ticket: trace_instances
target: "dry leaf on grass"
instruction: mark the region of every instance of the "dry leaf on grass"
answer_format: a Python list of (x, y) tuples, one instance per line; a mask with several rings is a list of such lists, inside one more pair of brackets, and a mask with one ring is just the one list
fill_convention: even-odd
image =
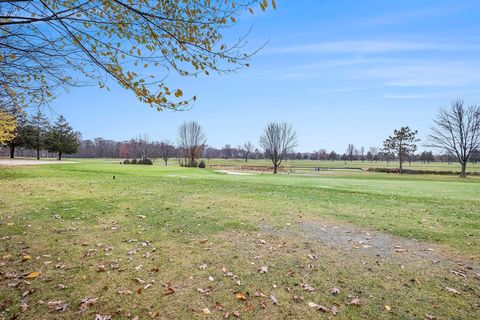
[(50, 312), (63, 312), (67, 310), (69, 305), (70, 304), (65, 302), (65, 301), (58, 300), (56, 301), (49, 301), (47, 304), (48, 308)]
[(235, 292), (234, 295), (235, 293), (235, 298), (238, 300), (243, 300), (243, 301), (247, 300), (247, 299), (246, 295), (242, 292)]
[(361, 304), (361, 300), (357, 298), (355, 298), (351, 300), (346, 304), (351, 305), (360, 306)]
[(168, 286), (166, 287), (165, 288), (165, 295), (170, 295), (174, 293), (175, 293), (175, 291), (172, 287)]
[(341, 291), (337, 288), (332, 288), (331, 290), (331, 294), (334, 295), (338, 295), (340, 292)]
[(26, 312), (28, 308), (28, 305), (26, 301), (24, 300), (22, 300), (20, 306), (21, 313), (22, 312)]
[(98, 301), (98, 298), (93, 298), (88, 297), (81, 299), (80, 303), (79, 312), (80, 313), (85, 311), (92, 306)]
[(460, 291), (454, 288), (449, 287), (445, 287), (445, 289), (449, 292), (460, 295), (461, 293)]
[(262, 266), (262, 267), (258, 269), (258, 272), (262, 274), (267, 273), (268, 273), (268, 267), (266, 266)]
[(38, 277), (41, 273), (37, 271), (33, 271), (33, 272), (28, 273), (26, 277), (28, 279), (33, 279)]

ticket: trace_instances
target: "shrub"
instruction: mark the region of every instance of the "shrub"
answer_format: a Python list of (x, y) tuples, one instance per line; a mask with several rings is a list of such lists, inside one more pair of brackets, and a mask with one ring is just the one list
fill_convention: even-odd
[[(458, 175), (461, 173), (456, 171), (442, 170), (433, 170), (407, 169), (403, 169), (403, 173), (406, 174), (423, 174), (444, 175)], [(371, 172), (393, 173), (399, 173), (399, 169), (398, 168), (392, 169), (394, 168), (369, 168), (368, 171)], [(468, 175), (480, 175), (480, 173), (478, 172), (467, 172)]]
[(132, 159), (131, 161), (130, 159), (130, 164), (137, 164), (137, 160), (136, 159)]
[(123, 164), (130, 164), (130, 161), (127, 159), (126, 158), (123, 162)]
[(147, 158), (148, 159), (142, 159), (137, 162), (137, 164), (149, 165), (153, 165), (153, 161), (152, 160)]
[(206, 168), (206, 165), (204, 160), (201, 160), (199, 164), (198, 163), (198, 168)]

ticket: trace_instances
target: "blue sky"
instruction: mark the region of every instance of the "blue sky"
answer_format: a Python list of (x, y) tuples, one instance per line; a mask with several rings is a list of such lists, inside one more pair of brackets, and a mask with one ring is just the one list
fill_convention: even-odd
[(235, 146), (249, 140), (256, 145), (262, 129), (268, 121), (287, 121), (296, 129), (299, 139), (298, 151), (310, 151), (322, 148), (344, 152), (349, 143), (364, 147), (377, 146), (396, 128), (406, 125), (418, 130), (420, 138), (424, 139), (429, 133), (428, 129), (438, 109), (456, 98), (462, 98), (468, 103), (480, 103), (480, 19), (480, 1), (447, 0), (364, 0), (277, 0), (277, 10), (244, 17), (228, 36), (243, 34), (253, 25), (249, 40), (249, 48), (257, 48), (267, 41), (266, 47), (252, 59), (250, 67), (228, 75), (204, 77), (196, 79), (170, 76), (170, 87), (181, 87), (187, 97), (195, 95), (199, 98), (191, 111), (183, 112), (159, 112), (138, 102), (130, 92), (113, 85), (110, 92), (93, 87), (73, 88), (67, 93), (62, 93), (52, 104), (52, 113), (63, 113), (71, 124), (87, 138), (101, 137), (119, 140), (124, 140), (145, 132), (154, 140), (169, 139), (175, 141), (177, 127), (184, 121), (196, 120), (204, 127), (210, 145), (219, 147), (228, 143)]

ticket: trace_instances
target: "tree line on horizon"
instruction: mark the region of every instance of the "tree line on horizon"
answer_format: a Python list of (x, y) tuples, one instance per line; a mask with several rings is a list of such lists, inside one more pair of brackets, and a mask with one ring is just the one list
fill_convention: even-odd
[(443, 151), (435, 155), (430, 149), (417, 154), (418, 132), (406, 126), (395, 130), (383, 143), (383, 147), (371, 147), (367, 150), (362, 146), (358, 148), (349, 143), (344, 153), (322, 149), (311, 152), (295, 152), (297, 141), (296, 133), (290, 124), (272, 122), (267, 125), (259, 139), (258, 147), (249, 141), (237, 146), (227, 144), (220, 148), (207, 145), (207, 140), (201, 125), (194, 121), (183, 123), (178, 129), (176, 143), (169, 140), (151, 141), (148, 135), (143, 134), (126, 141), (117, 141), (100, 138), (82, 140), (80, 133), (74, 132), (63, 116), (59, 116), (55, 124), (51, 125), (39, 108), (30, 118), (17, 109), (9, 111), (16, 121), (15, 133), (8, 141), (4, 141), (8, 147), (12, 158), (17, 154), (32, 155), (31, 150), (35, 150), (37, 159), (40, 158), (40, 151), (44, 149), (48, 151), (57, 153), (59, 159), (66, 153), (71, 157), (86, 158), (131, 158), (135, 159), (160, 158), (168, 165), (169, 158), (177, 158), (180, 165), (193, 167), (198, 166), (200, 157), (208, 160), (213, 158), (234, 159), (263, 159), (271, 161), (275, 174), (282, 161), (307, 160), (332, 161), (339, 160), (347, 162), (356, 161), (387, 161), (398, 161), (401, 174), (404, 162), (459, 162), (461, 166), (461, 175), (465, 177), (467, 162), (480, 162), (480, 109), (476, 106), (465, 106), (462, 100), (452, 102), (450, 108), (441, 109), (431, 128), (431, 133), (425, 146)]

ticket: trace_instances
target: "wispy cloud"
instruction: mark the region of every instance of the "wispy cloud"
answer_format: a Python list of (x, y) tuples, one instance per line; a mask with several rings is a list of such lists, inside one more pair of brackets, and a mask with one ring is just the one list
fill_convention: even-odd
[(396, 52), (419, 51), (445, 49), (445, 44), (402, 41), (338, 41), (336, 42), (324, 42), (307, 44), (284, 46), (286, 47), (271, 48), (266, 50), (265, 53), (270, 54), (313, 54), (317, 53), (322, 54), (345, 53), (381, 53)]
[(377, 54), (394, 53), (409, 52), (440, 51), (449, 52), (462, 50), (463, 51), (480, 51), (480, 45), (465, 43), (457, 43), (449, 41), (428, 42), (422, 41), (393, 41), (383, 40), (379, 41), (369, 40), (364, 41), (345, 41), (323, 42), (304, 44), (297, 44), (270, 48), (265, 50), (262, 54)]

